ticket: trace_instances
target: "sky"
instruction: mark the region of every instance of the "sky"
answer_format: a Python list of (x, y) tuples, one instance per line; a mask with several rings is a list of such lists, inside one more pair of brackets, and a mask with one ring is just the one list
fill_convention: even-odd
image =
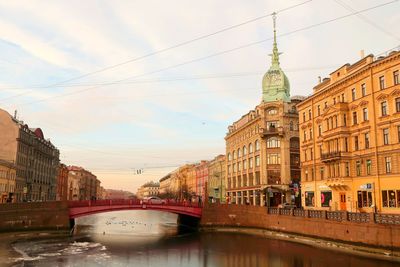
[[(310, 95), (320, 76), (325, 77), (342, 65), (359, 61), (361, 49), (367, 54), (379, 55), (395, 48), (400, 49), (400, 1), (386, 0), (251, 0), (205, 0), (201, 1), (185, 0), (148, 0), (144, 1), (126, 0), (10, 1), (0, 0), (0, 107), (12, 114), (17, 110), (17, 117), (31, 127), (40, 127), (46, 136), (60, 151), (60, 159), (64, 164), (81, 166), (97, 175), (105, 188), (121, 189), (134, 191), (147, 181), (156, 181), (180, 165), (210, 159), (225, 152), (225, 136), (229, 125), (260, 103), (262, 91), (261, 84), (262, 76), (269, 69), (273, 34), (271, 13), (277, 11), (277, 39), (281, 65), (291, 83), (291, 95)], [(136, 175), (137, 169), (143, 169), (143, 174)]]

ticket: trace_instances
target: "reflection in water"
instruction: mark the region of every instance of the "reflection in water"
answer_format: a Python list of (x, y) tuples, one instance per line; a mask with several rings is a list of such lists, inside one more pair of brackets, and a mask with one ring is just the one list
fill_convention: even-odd
[(377, 266), (399, 266), (393, 263), (368, 259), (332, 251), (314, 248), (304, 245), (283, 241), (266, 239), (261, 237), (248, 235), (229, 233), (198, 233), (186, 235), (176, 235), (176, 215), (152, 211), (130, 212), (114, 212), (78, 219), (77, 224), (76, 235), (72, 237), (26, 241), (16, 243), (15, 247), (23, 256), (24, 262), (20, 261), (20, 266), (164, 266), (206, 266), (210, 267), (223, 266), (230, 267), (269, 266), (305, 266), (332, 266), (337, 267), (347, 266), (352, 267), (360, 266), (364, 267)]

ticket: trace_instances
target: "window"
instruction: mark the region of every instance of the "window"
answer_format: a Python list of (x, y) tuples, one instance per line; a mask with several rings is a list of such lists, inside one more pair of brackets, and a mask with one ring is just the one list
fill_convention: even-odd
[(396, 108), (396, 112), (400, 112), (400, 98), (396, 98), (395, 101)]
[(273, 115), (277, 114), (277, 109), (269, 109), (268, 112), (269, 115)]
[(321, 207), (330, 207), (331, 205), (332, 195), (332, 191), (321, 191)]
[(280, 146), (280, 140), (276, 137), (272, 137), (268, 139), (267, 142), (267, 148), (279, 148)]
[(247, 153), (247, 149), (246, 146), (243, 146), (243, 155), (244, 157)]
[(303, 131), (303, 141), (304, 143), (307, 139), (307, 136), (306, 131)]
[(348, 152), (348, 139), (346, 136), (345, 141), (345, 152)]
[(387, 102), (385, 101), (381, 103), (381, 116), (387, 116)]
[(398, 141), (400, 144), (400, 126), (397, 126), (398, 136)]
[(280, 164), (280, 154), (267, 154), (267, 164)]
[(311, 147), (310, 152), (310, 159), (313, 160), (313, 150)]
[(391, 173), (391, 157), (385, 157), (385, 165), (386, 173)]
[(358, 123), (357, 120), (357, 112), (353, 112), (353, 125), (357, 124)]
[(368, 109), (367, 108), (363, 108), (363, 119), (364, 121), (368, 121)]
[(322, 134), (322, 125), (320, 125), (322, 124), (318, 125), (318, 131), (320, 137)]
[(345, 175), (348, 176), (350, 175), (350, 167), (349, 162), (346, 162), (345, 165)]
[(237, 151), (237, 156), (238, 158), (241, 157), (241, 150), (239, 147)]
[(247, 168), (247, 161), (245, 160), (243, 160), (243, 170), (246, 170)]
[(249, 158), (249, 168), (252, 169), (253, 167), (253, 158)]
[(241, 162), (238, 162), (237, 165), (237, 169), (239, 173), (241, 170)]
[(233, 158), (234, 161), (236, 158), (236, 152), (234, 151), (232, 152)]
[(236, 164), (235, 163), (232, 165), (233, 169), (233, 173), (237, 172), (236, 171)]
[(314, 192), (312, 191), (306, 191), (305, 194), (305, 205), (308, 206), (314, 206), (315, 204), (314, 196)]
[(369, 139), (369, 133), (365, 133), (364, 138), (365, 136), (365, 148), (368, 149), (369, 147), (369, 141), (370, 137)]
[(353, 101), (356, 100), (356, 90), (354, 87), (352, 90), (352, 99)]
[(361, 175), (361, 161), (356, 161), (356, 175), (359, 176)]
[(258, 151), (260, 150), (260, 147), (259, 140), (256, 140), (255, 143), (255, 150)]
[(383, 207), (385, 207), (400, 208), (400, 190), (382, 190), (382, 199)]
[(380, 88), (381, 90), (385, 88), (385, 81), (384, 76), (380, 76), (382, 77), (379, 77), (379, 82)]
[(359, 147), (358, 136), (355, 136), (354, 139), (354, 150), (357, 151), (359, 150)]
[(363, 98), (365, 95), (366, 97), (366, 86), (364, 82), (361, 86), (361, 90)]
[(310, 140), (313, 139), (313, 133), (311, 128), (309, 131)]
[(343, 94), (342, 92), (341, 97), (341, 102), (345, 102), (344, 92)]
[(346, 126), (347, 125), (347, 121), (346, 114), (343, 114), (343, 126)]
[(228, 161), (231, 161), (231, 155), (232, 154), (228, 153)]
[(260, 166), (260, 156), (256, 156), (255, 159), (255, 165), (256, 167)]
[(387, 128), (383, 129), (383, 141), (384, 145), (388, 145), (389, 143), (389, 130), (390, 129)]
[(311, 110), (312, 109), (308, 110), (309, 118), (310, 121), (312, 116), (311, 114)]
[(324, 167), (320, 167), (320, 179), (323, 180), (324, 178)]
[(253, 145), (251, 142), (249, 145), (249, 153), (253, 153)]
[(303, 113), (303, 122), (307, 121), (306, 120), (306, 116), (304, 111)]
[(227, 170), (228, 174), (232, 173), (231, 172), (231, 166), (229, 164)]
[(317, 113), (319, 117), (320, 115), (320, 105), (318, 105), (317, 108)]
[(309, 160), (307, 158), (307, 150), (304, 150), (304, 157), (305, 161)]
[(373, 206), (372, 205), (372, 191), (369, 191), (363, 190), (361, 191), (357, 191), (357, 198), (358, 208), (369, 207)]
[(371, 174), (372, 162), (369, 158), (367, 161), (366, 159), (366, 174), (369, 175)]
[(290, 131), (293, 131), (294, 130), (293, 121), (290, 121), (289, 127)]
[(399, 71), (394, 71), (393, 74), (394, 85), (398, 85), (400, 83), (399, 80)]

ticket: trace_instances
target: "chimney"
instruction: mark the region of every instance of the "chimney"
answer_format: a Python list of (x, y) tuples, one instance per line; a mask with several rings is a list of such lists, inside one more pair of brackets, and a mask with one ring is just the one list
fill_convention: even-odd
[(318, 76), (318, 82), (321, 83), (322, 79), (321, 81), (321, 76)]
[(15, 110), (14, 115), (14, 119), (17, 119), (17, 110)]
[(360, 56), (362, 60), (365, 56), (364, 51), (365, 50), (360, 50)]

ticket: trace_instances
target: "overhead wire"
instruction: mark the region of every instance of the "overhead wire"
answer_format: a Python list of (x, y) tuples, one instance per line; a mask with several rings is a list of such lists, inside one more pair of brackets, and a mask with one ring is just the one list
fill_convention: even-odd
[[(174, 45), (148, 53), (144, 55), (127, 60), (110, 66), (105, 67), (101, 69), (83, 74), (69, 79), (65, 80), (49, 85), (42, 87), (45, 88), (50, 88), (73, 81), (81, 79), (86, 77), (113, 69), (133, 62), (153, 56), (159, 54), (199, 41), (210, 37), (242, 26), (265, 18), (272, 16), (273, 13), (270, 13), (233, 25), (223, 28), (214, 32), (197, 37)], [(281, 9), (275, 12), (276, 14), (281, 13), (311, 2), (313, 0), (308, 0), (303, 2)], [(25, 95), (23, 94), (19, 94), (18, 96)]]
[[(236, 47), (231, 49), (225, 50), (218, 52), (205, 56), (198, 58), (190, 60), (166, 67), (141, 74), (132, 76), (114, 81), (115, 82), (120, 82), (128, 80), (133, 78), (137, 78), (161, 72), (179, 67), (200, 61), (204, 61), (204, 60), (236, 51), (242, 49), (256, 45), (269, 41), (273, 39), (273, 37), (268, 38), (257, 41)], [(317, 27), (339, 20), (353, 16), (362, 13), (376, 9), (400, 1), (398, 0), (393, 0), (388, 2), (387, 2), (367, 8), (341, 16), (331, 19), (327, 20), (294, 30), (284, 33), (276, 35), (278, 37), (282, 37), (291, 35), (298, 32), (308, 30)], [(36, 100), (29, 102), (23, 103), (22, 106), (35, 104), (47, 101), (56, 98), (65, 97), (77, 94), (98, 88), (98, 86), (94, 86), (72, 92), (61, 94), (56, 95), (41, 99)]]

